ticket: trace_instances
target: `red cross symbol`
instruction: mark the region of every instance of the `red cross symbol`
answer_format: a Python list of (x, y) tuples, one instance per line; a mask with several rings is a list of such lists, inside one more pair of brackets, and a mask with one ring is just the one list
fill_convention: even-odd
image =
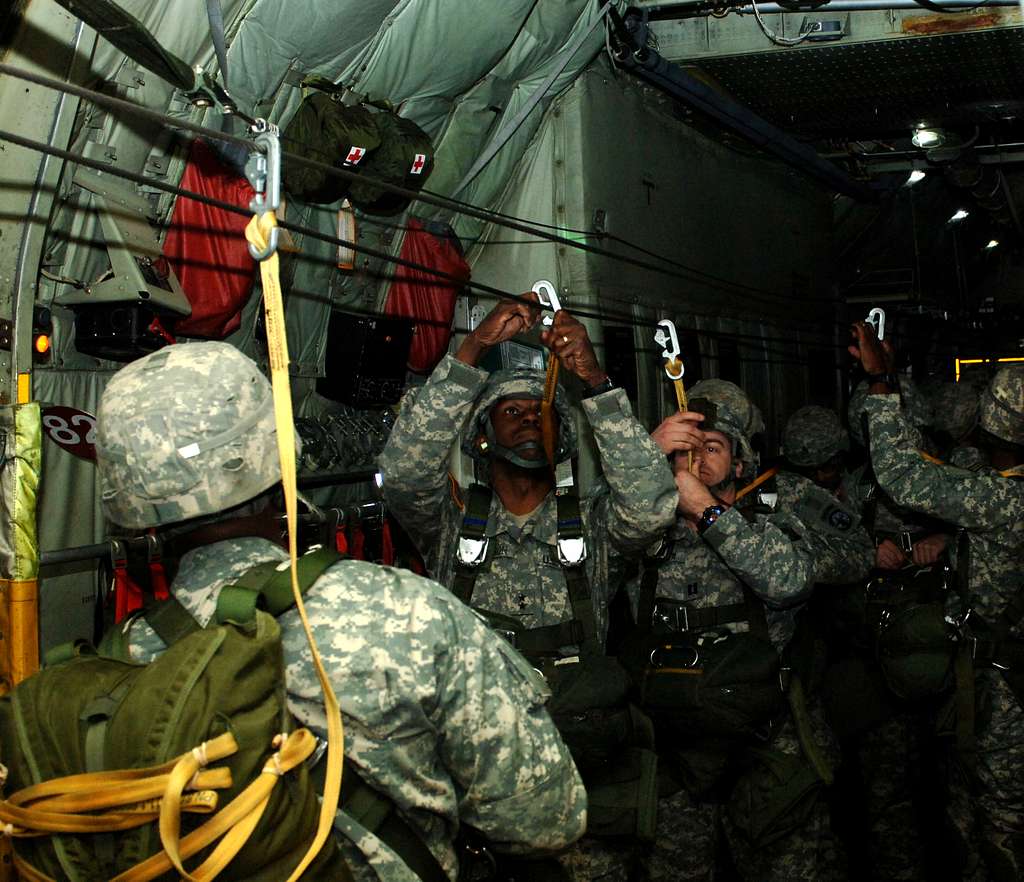
[(427, 156), (423, 154), (415, 154), (415, 158), (410, 170), (410, 174), (421, 174), (426, 163)]
[(365, 149), (354, 145), (349, 151), (346, 157), (345, 164), (350, 165), (357, 165), (363, 157), (365, 153)]

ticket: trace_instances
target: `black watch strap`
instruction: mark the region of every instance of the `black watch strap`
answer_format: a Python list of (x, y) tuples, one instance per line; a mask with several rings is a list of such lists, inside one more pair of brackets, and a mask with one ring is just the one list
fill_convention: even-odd
[(876, 374), (867, 374), (867, 378), (870, 383), (884, 383), (894, 389), (899, 389), (899, 379), (897, 374), (890, 372)]
[(698, 522), (697, 528), (699, 534), (703, 534), (708, 528), (714, 524), (717, 520), (725, 511), (725, 507), (721, 505), (711, 505), (704, 510)]
[(581, 399), (588, 399), (612, 390), (616, 388), (616, 385), (609, 376), (600, 383), (585, 390), (581, 395)]

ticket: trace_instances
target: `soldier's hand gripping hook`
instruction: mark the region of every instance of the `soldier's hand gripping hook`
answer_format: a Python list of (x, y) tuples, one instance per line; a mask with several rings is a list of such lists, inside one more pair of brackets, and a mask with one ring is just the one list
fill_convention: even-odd
[[(549, 358), (545, 380), (544, 397), (541, 403), (541, 419), (543, 443), (548, 460), (553, 470), (556, 468), (555, 458), (556, 435), (553, 405), (557, 388), (559, 364), (558, 358), (552, 353)], [(547, 308), (542, 317), (542, 323), (547, 327), (552, 327), (554, 320), (554, 315), (561, 307), (554, 285), (549, 280), (539, 280), (531, 288), (537, 295), (539, 303)]]
[(537, 294), (539, 303), (546, 308), (542, 317), (542, 322), (546, 327), (550, 327), (553, 323), (555, 313), (562, 309), (553, 283), (547, 280), (538, 280), (532, 287), (532, 291)]
[[(654, 336), (655, 343), (663, 349), (661, 355), (665, 362), (664, 368), (667, 376), (673, 383), (677, 399), (677, 404), (680, 412), (688, 411), (688, 406), (685, 389), (683, 384), (684, 364), (681, 355), (681, 348), (673, 321), (669, 319), (663, 319), (658, 322), (658, 328)], [(693, 468), (693, 451), (688, 449), (687, 454), (688, 470), (692, 472)]]

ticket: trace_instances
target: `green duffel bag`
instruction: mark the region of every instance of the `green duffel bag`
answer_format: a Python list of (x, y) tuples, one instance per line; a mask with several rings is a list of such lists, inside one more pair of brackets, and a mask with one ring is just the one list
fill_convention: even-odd
[[(304, 761), (317, 743), (307, 731), (295, 728), (287, 710), (279, 626), (271, 616), (260, 612), (250, 624), (212, 626), (180, 639), (148, 666), (104, 657), (86, 650), (29, 678), (0, 700), (0, 759), (8, 768), (0, 823), (13, 825), (16, 863), (25, 878), (99, 882), (133, 869), (132, 880), (178, 878), (162, 848), (170, 843), (192, 869), (226, 849), (230, 858), (219, 879), (276, 882), (288, 878), (314, 839), (319, 813), (316, 789), (309, 778)], [(352, 879), (331, 837), (302, 879)], [(270, 786), (265, 808), (234, 818), (246, 803)], [(221, 823), (230, 826), (221, 838), (210, 838)], [(53, 835), (29, 835), (34, 831), (71, 830)], [(289, 733), (283, 744), (276, 736)]]
[(784, 709), (785, 699), (781, 684), (779, 655), (768, 639), (750, 632), (705, 631), (647, 635), (627, 639), (619, 656), (633, 677), (637, 703), (651, 716), (660, 731), (666, 729), (682, 740), (695, 741), (718, 736), (746, 737), (758, 733), (765, 724)]
[(401, 212), (408, 206), (410, 199), (382, 189), (373, 182), (378, 180), (418, 192), (424, 185), (434, 166), (434, 150), (430, 137), (413, 121), (387, 111), (373, 114), (379, 138), (379, 146), (359, 168), (366, 179), (352, 182), (349, 198), (358, 209), (369, 214), (388, 216)]
[(737, 780), (726, 808), (729, 817), (735, 827), (754, 849), (766, 847), (806, 823), (823, 791), (825, 782), (803, 754), (788, 754), (769, 748), (751, 748), (748, 753), (749, 767)]
[[(345, 106), (324, 92), (314, 92), (304, 99), (280, 135), (283, 152), (350, 171), (364, 171), (381, 142), (375, 113), (360, 105)], [(287, 193), (303, 201), (318, 204), (330, 204), (340, 200), (349, 194), (352, 185), (350, 181), (285, 157), (282, 163), (282, 182)]]

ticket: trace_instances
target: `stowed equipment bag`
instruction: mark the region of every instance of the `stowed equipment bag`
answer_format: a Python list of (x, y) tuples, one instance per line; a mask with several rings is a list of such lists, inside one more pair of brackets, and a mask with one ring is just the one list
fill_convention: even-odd
[[(274, 618), (259, 612), (249, 624), (212, 626), (183, 637), (148, 666), (82, 652), (29, 678), (0, 700), (0, 760), (8, 767), (0, 819), (13, 832), (16, 864), (24, 879), (106, 880), (114, 878), (128, 882), (181, 875), (185, 860), (201, 877), (276, 882), (289, 876), (316, 835), (318, 799), (304, 764), (317, 742), (307, 730), (294, 728), (286, 708), (280, 631)], [(350, 879), (331, 840), (302, 878)]]
[(348, 180), (284, 157), (282, 177), (287, 192), (304, 201), (322, 204), (334, 203), (347, 196), (357, 208), (369, 214), (392, 215), (406, 209), (409, 198), (381, 189), (376, 182), (381, 181), (416, 191), (422, 188), (433, 169), (434, 151), (431, 139), (416, 123), (385, 108), (372, 109), (361, 104), (345, 104), (332, 93), (344, 90), (320, 79), (311, 79), (306, 84), (325, 91), (316, 91), (305, 98), (282, 133), (282, 147), (285, 152), (365, 175), (366, 180)]
[[(329, 165), (354, 171), (362, 167), (368, 156), (380, 146), (381, 138), (372, 112), (359, 105), (345, 106), (324, 92), (314, 92), (304, 99), (281, 134), (282, 151)], [(349, 193), (351, 181), (297, 162), (286, 157), (282, 160), (282, 179), (286, 190), (290, 195), (307, 202), (326, 204), (337, 202)]]

